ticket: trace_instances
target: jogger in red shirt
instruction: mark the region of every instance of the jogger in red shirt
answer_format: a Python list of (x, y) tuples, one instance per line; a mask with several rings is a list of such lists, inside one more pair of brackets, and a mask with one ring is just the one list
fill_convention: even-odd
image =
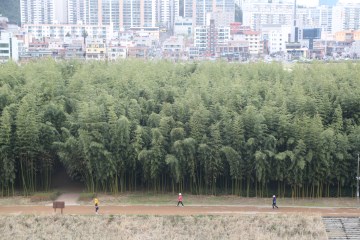
[(177, 206), (179, 206), (180, 202), (183, 208), (184, 206), (184, 205), (182, 201), (183, 201), (183, 198), (181, 193), (179, 193), (178, 198), (178, 202)]

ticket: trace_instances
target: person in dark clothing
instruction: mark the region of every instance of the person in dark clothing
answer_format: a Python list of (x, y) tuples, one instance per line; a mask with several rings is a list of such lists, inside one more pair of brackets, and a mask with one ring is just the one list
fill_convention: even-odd
[(274, 210), (275, 206), (277, 209), (278, 207), (276, 203), (276, 197), (277, 196), (273, 195), (273, 202), (272, 206)]

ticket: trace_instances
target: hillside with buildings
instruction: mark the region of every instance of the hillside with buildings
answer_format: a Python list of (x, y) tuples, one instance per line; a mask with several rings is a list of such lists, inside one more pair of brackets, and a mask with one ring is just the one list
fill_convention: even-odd
[(9, 21), (12, 22), (16, 23), (20, 25), (20, 1), (16, 0), (0, 0), (0, 15), (8, 17)]

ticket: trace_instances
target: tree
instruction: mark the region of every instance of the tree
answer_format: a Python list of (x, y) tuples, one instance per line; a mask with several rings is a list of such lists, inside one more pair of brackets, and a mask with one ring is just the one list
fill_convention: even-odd
[(36, 191), (36, 182), (38, 169), (37, 162), (37, 158), (39, 147), (39, 121), (38, 116), (36, 113), (37, 110), (36, 105), (36, 101), (34, 97), (30, 95), (26, 95), (22, 100), (19, 107), (16, 117), (16, 147), (15, 147), (20, 166), (20, 170), (21, 181), (24, 193), (26, 195), (32, 192)]
[(1, 194), (3, 197), (5, 188), (5, 194), (10, 195), (10, 191), (13, 195), (14, 193), (15, 171), (15, 160), (14, 155), (12, 150), (13, 148), (13, 134), (12, 130), (13, 120), (9, 112), (8, 108), (5, 108), (2, 113), (0, 120), (0, 163), (1, 167), (0, 170), (1, 182), (0, 180)]

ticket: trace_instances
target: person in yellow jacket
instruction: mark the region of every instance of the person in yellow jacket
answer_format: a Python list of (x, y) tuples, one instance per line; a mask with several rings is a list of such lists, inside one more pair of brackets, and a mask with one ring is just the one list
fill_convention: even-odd
[(95, 209), (95, 213), (98, 214), (99, 206), (99, 200), (96, 198), (94, 198)]

